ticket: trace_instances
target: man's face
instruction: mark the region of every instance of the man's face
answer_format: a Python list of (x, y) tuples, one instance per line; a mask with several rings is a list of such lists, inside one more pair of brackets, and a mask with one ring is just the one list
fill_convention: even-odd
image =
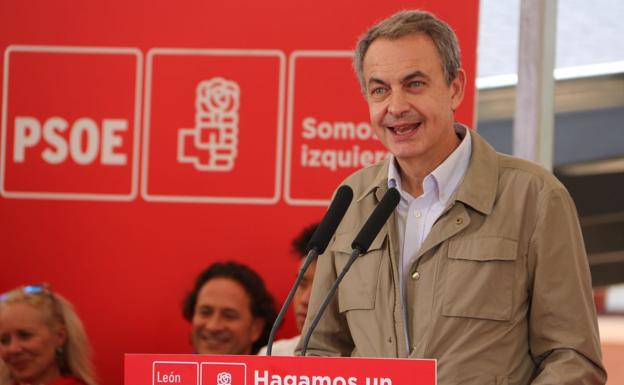
[(450, 85), (446, 83), (439, 54), (431, 38), (421, 32), (394, 39), (379, 38), (371, 44), (364, 58), (363, 65), (371, 122), (378, 137), (390, 152), (394, 154), (400, 164), (428, 165), (434, 163), (438, 164), (445, 159), (455, 147), (457, 142), (453, 127), (453, 112), (459, 105), (463, 97), (465, 75), (462, 69)]
[(254, 318), (251, 312), (251, 300), (244, 287), (236, 281), (229, 278), (214, 278), (205, 283), (199, 292), (192, 322), (192, 331), (191, 336), (193, 345), (197, 353), (204, 354), (250, 354), (252, 345), (261, 335), (265, 321), (259, 318)]
[(299, 332), (302, 330), (307, 315), (308, 307), (316, 265), (316, 260), (310, 264), (293, 298), (293, 306), (295, 314), (296, 325)]

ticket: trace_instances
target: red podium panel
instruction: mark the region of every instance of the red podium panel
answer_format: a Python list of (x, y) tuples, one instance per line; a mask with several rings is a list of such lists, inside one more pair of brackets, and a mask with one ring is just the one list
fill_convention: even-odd
[(435, 385), (437, 381), (436, 376), (436, 360), (430, 360), (308, 357), (225, 356), (211, 355), (167, 355), (125, 354), (124, 385), (152, 385), (169, 384), (192, 385)]

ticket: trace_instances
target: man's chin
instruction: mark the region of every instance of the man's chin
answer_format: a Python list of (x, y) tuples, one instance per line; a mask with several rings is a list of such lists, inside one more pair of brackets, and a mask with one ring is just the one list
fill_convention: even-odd
[(195, 349), (198, 354), (204, 354), (225, 355), (232, 354), (231, 350), (228, 345), (220, 344), (201, 343), (196, 345), (196, 349)]
[(228, 351), (220, 349), (212, 349), (200, 348), (202, 349), (197, 349), (197, 353), (200, 354), (223, 355), (225, 355), (232, 354), (228, 352)]

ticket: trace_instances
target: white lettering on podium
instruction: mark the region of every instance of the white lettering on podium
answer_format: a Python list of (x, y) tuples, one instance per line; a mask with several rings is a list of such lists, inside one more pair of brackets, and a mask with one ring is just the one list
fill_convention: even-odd
[(331, 384), (331, 380), (329, 376), (313, 376), (312, 379), (312, 384), (315, 385), (329, 385)]
[(375, 377), (371, 378), (367, 377), (366, 380), (366, 385), (392, 385), (392, 380), (389, 378), (377, 378)]
[(157, 372), (157, 377), (156, 382), (159, 383), (171, 383), (175, 384), (177, 383), (181, 383), (181, 375), (179, 374), (174, 374), (174, 372), (170, 372), (169, 374), (165, 374), (163, 375), (159, 372)]
[(345, 378), (341, 376), (336, 377), (324, 376), (306, 376), (288, 375), (282, 376), (275, 374), (270, 375), (267, 369), (263, 371), (254, 370), (254, 385), (357, 385), (357, 379), (354, 377)]

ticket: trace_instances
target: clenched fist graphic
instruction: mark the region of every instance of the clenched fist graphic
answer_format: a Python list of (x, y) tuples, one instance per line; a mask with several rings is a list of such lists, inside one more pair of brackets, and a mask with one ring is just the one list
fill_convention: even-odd
[(197, 85), (195, 104), (195, 128), (181, 128), (178, 133), (178, 161), (182, 163), (192, 163), (199, 171), (229, 171), (233, 169), (236, 156), (237, 156), (240, 89), (236, 82), (218, 77), (202, 81)]

